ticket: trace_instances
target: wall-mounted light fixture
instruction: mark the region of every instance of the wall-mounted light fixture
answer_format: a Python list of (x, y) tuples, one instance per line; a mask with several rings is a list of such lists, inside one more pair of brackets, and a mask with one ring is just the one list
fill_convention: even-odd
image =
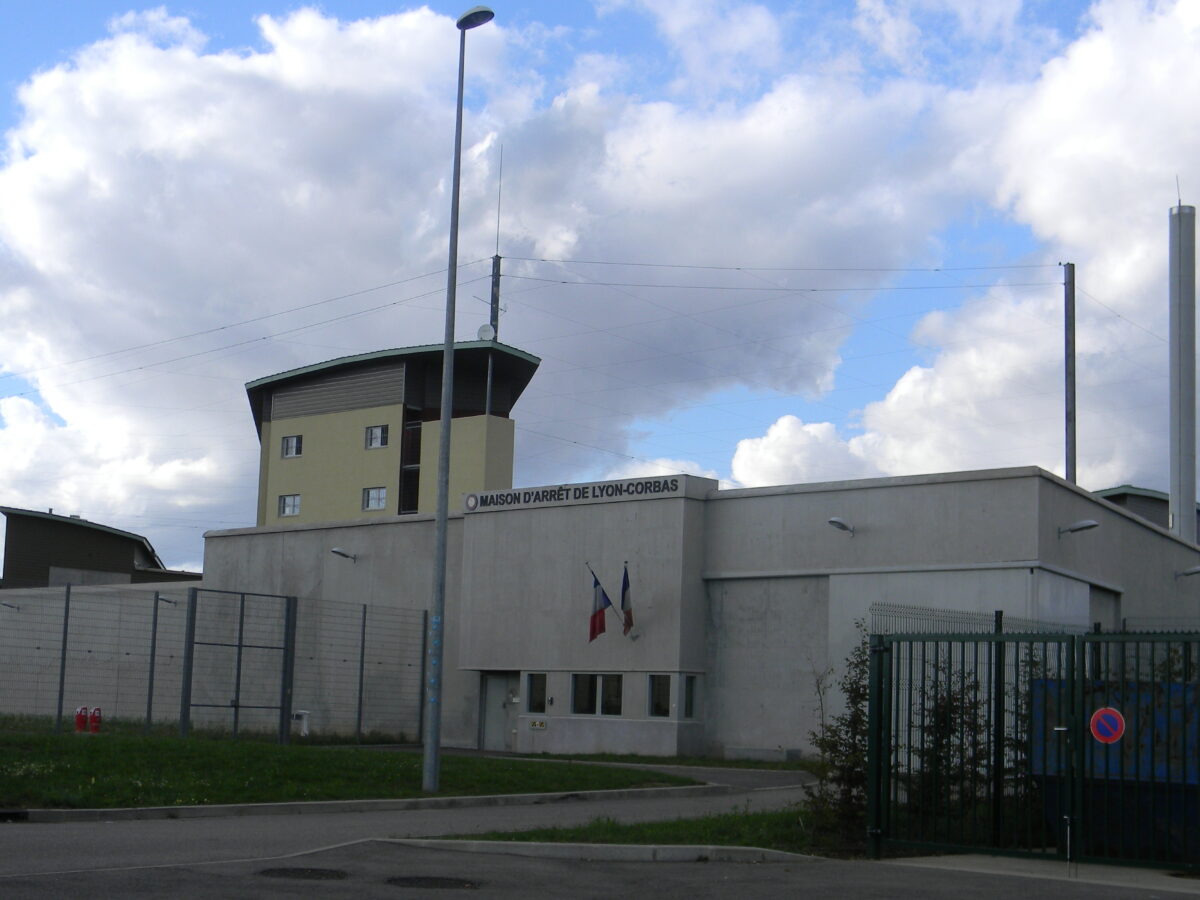
[(1075, 533), (1092, 529), (1098, 527), (1100, 523), (1098, 521), (1090, 519), (1084, 519), (1075, 522), (1067, 526), (1058, 528), (1058, 536), (1060, 537), (1064, 534)]
[(20, 607), (17, 605), (6, 602), (0, 602), (0, 606), (6, 607), (12, 609), (19, 611)]
[(835, 516), (828, 519), (827, 523), (834, 528), (849, 533), (852, 537), (855, 533), (855, 527), (843, 519)]
[(1187, 577), (1200, 574), (1200, 565), (1193, 566), (1175, 573), (1175, 578)]
[(357, 556), (341, 548), (335, 547), (330, 550), (331, 553), (340, 557), (349, 559), (353, 562), (356, 562)]

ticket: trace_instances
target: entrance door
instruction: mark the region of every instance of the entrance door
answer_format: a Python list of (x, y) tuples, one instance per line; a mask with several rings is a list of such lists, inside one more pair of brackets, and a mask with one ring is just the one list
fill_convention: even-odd
[(519, 672), (482, 673), (482, 724), (481, 749), (499, 751), (514, 751), (515, 739), (520, 702), (519, 689)]

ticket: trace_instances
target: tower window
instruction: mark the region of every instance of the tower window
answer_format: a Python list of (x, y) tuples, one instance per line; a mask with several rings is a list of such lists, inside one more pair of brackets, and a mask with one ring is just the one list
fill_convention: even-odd
[(374, 449), (388, 446), (388, 425), (377, 425), (367, 426), (365, 433), (365, 445), (366, 449)]

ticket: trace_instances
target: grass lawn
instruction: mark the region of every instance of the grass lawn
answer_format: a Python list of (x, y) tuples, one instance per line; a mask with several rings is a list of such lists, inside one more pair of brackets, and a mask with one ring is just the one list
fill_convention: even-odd
[(586, 843), (748, 846), (797, 853), (824, 853), (819, 834), (814, 833), (810, 819), (801, 807), (793, 807), (784, 810), (754, 813), (733, 811), (699, 818), (648, 823), (624, 824), (603, 818), (579, 827), (538, 829), (521, 832), (496, 832), (461, 837), (477, 840)]
[[(283, 746), (257, 741), (108, 734), (92, 735), (0, 734), (0, 808), (96, 808), (421, 797), (422, 757), (420, 753), (383, 751), (353, 746)], [(441, 758), (440, 795), (472, 795), (597, 790), (695, 783), (687, 779), (633, 769), (444, 754)]]

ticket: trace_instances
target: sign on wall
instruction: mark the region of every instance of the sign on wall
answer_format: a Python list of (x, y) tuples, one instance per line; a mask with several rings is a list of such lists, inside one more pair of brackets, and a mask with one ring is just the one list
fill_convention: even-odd
[(656, 499), (684, 496), (686, 477), (678, 475), (658, 478), (646, 478), (494, 491), (465, 495), (464, 510), (469, 513), (489, 510), (573, 505), (628, 499)]

